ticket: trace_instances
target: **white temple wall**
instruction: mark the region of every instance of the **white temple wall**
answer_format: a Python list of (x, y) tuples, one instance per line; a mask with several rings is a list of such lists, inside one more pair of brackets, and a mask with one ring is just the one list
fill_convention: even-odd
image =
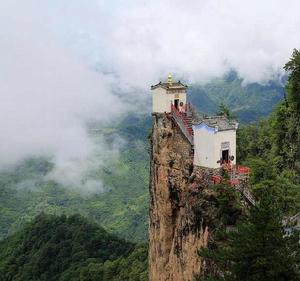
[(204, 127), (200, 129), (194, 129), (194, 165), (206, 167), (215, 168), (216, 166), (220, 166), (216, 163), (215, 150), (215, 136), (214, 129), (208, 129)]
[(234, 130), (227, 130), (225, 131), (218, 131), (215, 135), (215, 159), (220, 159), (222, 155), (222, 151), (223, 149), (225, 150), (228, 146), (229, 152), (229, 156), (234, 156), (234, 160), (230, 163), (235, 164), (236, 164), (236, 131)]
[(152, 112), (157, 113), (171, 112), (171, 106), (172, 102), (174, 104), (174, 99), (179, 99), (179, 103), (182, 102), (186, 105), (186, 94), (185, 92), (177, 93), (167, 93), (166, 89), (161, 88), (157, 88), (153, 90), (152, 91), (153, 102), (152, 105)]
[(229, 156), (234, 156), (234, 160), (232, 162), (234, 165), (236, 162), (236, 130), (218, 131), (214, 131), (216, 130), (205, 125), (199, 125), (193, 126), (194, 132), (194, 165), (199, 166), (211, 168), (219, 168), (221, 163), (218, 163), (222, 155), (222, 145), (224, 149), (229, 149)]

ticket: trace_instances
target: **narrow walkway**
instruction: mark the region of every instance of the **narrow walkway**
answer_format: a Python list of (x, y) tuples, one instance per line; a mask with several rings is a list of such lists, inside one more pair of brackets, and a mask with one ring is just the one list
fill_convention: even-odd
[(176, 124), (179, 128), (190, 143), (193, 147), (194, 144), (193, 135), (192, 123), (192, 119), (191, 112), (187, 111), (184, 113), (179, 112), (174, 105), (171, 105), (171, 115)]
[[(255, 199), (253, 195), (247, 186), (247, 182), (249, 177), (250, 169), (246, 167), (234, 165), (224, 165), (223, 167), (228, 173), (230, 177), (229, 184), (234, 187), (238, 190), (246, 201), (251, 205), (255, 205)], [(192, 123), (193, 111), (188, 104), (185, 111), (186, 112), (181, 112), (173, 105), (171, 105), (171, 116), (177, 126), (183, 134), (193, 147), (194, 143), (194, 135), (192, 127)], [(216, 176), (212, 179), (214, 183), (220, 183), (222, 179), (220, 176)]]
[[(254, 197), (248, 187), (248, 183), (250, 171), (250, 168), (238, 165), (231, 165), (226, 164), (222, 166), (224, 167), (225, 172), (226, 170), (230, 178), (229, 183), (230, 185), (240, 192), (240, 193), (247, 202), (252, 205), (255, 205), (256, 202)], [(212, 179), (215, 185), (222, 181), (222, 177), (220, 176), (215, 176)]]

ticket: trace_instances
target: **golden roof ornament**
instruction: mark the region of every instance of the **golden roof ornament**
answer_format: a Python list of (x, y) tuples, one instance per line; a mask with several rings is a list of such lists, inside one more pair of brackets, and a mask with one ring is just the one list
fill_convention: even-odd
[(173, 79), (171, 74), (169, 74), (168, 77), (168, 82), (169, 86), (172, 86), (173, 82)]

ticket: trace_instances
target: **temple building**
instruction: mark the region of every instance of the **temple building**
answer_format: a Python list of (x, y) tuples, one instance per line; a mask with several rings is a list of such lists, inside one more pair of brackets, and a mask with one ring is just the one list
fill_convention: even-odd
[(185, 105), (187, 100), (186, 96), (187, 94), (187, 86), (183, 84), (179, 81), (173, 84), (172, 76), (170, 74), (168, 77), (168, 82), (164, 83), (161, 82), (156, 85), (152, 86), (151, 85), (151, 89), (153, 94), (153, 101), (152, 105), (153, 109), (153, 113), (166, 113), (164, 112), (171, 113), (171, 105), (174, 105), (176, 109), (179, 109), (181, 103)]
[(197, 112), (191, 104), (187, 102), (187, 86), (180, 82), (173, 82), (172, 76), (168, 75), (168, 81), (164, 83), (161, 82), (156, 85), (151, 86), (153, 102), (153, 114), (167, 114), (172, 118), (193, 147), (194, 153), (194, 165), (197, 166), (209, 168), (219, 168), (224, 164), (236, 164), (236, 131), (238, 127), (238, 122), (231, 120), (226, 116), (210, 116)]
[[(200, 259), (198, 253), (200, 248), (208, 245), (214, 232), (215, 222), (215, 216), (211, 210), (212, 198), (218, 194), (213, 190), (219, 185), (231, 187), (240, 193), (242, 205), (254, 205), (256, 201), (248, 186), (250, 169), (236, 164), (236, 131), (239, 124), (225, 115), (209, 116), (196, 110), (188, 101), (188, 87), (179, 81), (174, 83), (171, 75), (167, 80), (151, 87), (153, 103), (153, 123), (151, 137), (150, 164), (150, 178), (149, 191), (150, 195), (149, 218), (149, 281), (190, 281), (206, 271), (207, 264)], [(230, 225), (225, 229), (230, 229)]]
[(192, 127), (194, 134), (194, 165), (206, 167), (211, 168), (218, 168), (221, 164), (227, 163), (236, 164), (236, 132), (238, 125), (235, 121), (231, 121), (225, 116), (216, 116), (212, 117), (206, 117), (199, 121), (194, 123)]

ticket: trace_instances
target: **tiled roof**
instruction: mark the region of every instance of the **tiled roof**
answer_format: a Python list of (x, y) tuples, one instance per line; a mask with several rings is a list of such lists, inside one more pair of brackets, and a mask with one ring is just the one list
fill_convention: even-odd
[(193, 116), (193, 125), (199, 125), (204, 124), (212, 128), (217, 128), (218, 131), (232, 130), (236, 130), (238, 126), (238, 123), (234, 120), (230, 120), (228, 117), (224, 116), (213, 116), (207, 117), (209, 116), (199, 113), (194, 113)]
[(159, 82), (158, 84), (154, 85), (151, 86), (151, 90), (155, 89), (160, 87), (165, 89), (170, 90), (187, 89), (188, 87), (188, 86), (184, 84), (179, 81), (177, 82), (175, 82), (170, 85), (169, 83), (165, 83)]

